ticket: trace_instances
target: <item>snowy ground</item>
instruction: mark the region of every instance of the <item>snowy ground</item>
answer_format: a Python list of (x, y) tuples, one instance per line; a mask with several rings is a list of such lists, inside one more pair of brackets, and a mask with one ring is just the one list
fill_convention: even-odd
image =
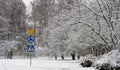
[(11, 59), (13, 60), (5, 59), (0, 59), (0, 70), (96, 70), (93, 68), (83, 68), (79, 65), (79, 61), (78, 60), (74, 61), (70, 60), (63, 60), (65, 61), (61, 60), (55, 60), (41, 59), (32, 59), (32, 64), (30, 67), (30, 62), (29, 61), (31, 60), (27, 59)]

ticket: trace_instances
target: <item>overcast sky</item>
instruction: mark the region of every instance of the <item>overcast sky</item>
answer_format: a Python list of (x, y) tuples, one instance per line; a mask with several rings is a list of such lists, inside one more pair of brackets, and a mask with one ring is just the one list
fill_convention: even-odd
[(23, 0), (24, 4), (25, 2), (27, 14), (30, 14), (32, 10), (32, 6), (31, 6), (30, 2), (34, 0)]
[(23, 1), (24, 3), (28, 4), (31, 3), (29, 2), (33, 0), (24, 0)]

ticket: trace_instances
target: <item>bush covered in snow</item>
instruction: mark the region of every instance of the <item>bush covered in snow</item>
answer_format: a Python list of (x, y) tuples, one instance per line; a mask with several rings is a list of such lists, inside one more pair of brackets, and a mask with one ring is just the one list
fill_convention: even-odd
[(120, 51), (118, 50), (112, 50), (112, 51), (103, 55), (99, 57), (91, 56), (93, 55), (88, 55), (84, 57), (81, 57), (80, 60), (80, 65), (84, 67), (91, 67), (92, 66), (99, 70), (120, 70)]
[(90, 67), (94, 64), (96, 57), (92, 55), (88, 55), (84, 57), (81, 57), (80, 60), (80, 65), (84, 67)]
[(108, 53), (103, 55), (98, 59), (95, 61), (94, 66), (96, 69), (103, 70), (120, 70), (120, 51), (116, 50), (112, 50), (112, 51)]
[(86, 60), (80, 64), (84, 67), (91, 67), (93, 63), (91, 60)]

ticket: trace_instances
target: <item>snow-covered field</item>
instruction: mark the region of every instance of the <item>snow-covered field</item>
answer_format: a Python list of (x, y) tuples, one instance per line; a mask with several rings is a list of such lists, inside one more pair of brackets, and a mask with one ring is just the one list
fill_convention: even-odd
[(7, 59), (0, 59), (0, 70), (96, 70), (93, 68), (83, 68), (79, 65), (79, 61), (77, 60), (74, 61), (70, 60), (53, 60), (49, 59), (51, 60), (45, 59), (32, 59), (32, 64), (30, 67), (30, 60), (28, 59), (11, 59), (13, 60)]

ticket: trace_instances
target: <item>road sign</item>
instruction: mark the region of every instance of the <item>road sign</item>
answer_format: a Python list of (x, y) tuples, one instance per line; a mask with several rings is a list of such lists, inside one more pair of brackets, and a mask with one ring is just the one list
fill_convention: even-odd
[(27, 31), (31, 37), (34, 33), (35, 31), (35, 30), (31, 28), (32, 29), (28, 29)]
[(30, 36), (28, 38), (28, 42), (30, 43), (34, 42), (34, 37)]
[(35, 48), (34, 45), (28, 45), (27, 47), (27, 51), (30, 52), (34, 52)]

